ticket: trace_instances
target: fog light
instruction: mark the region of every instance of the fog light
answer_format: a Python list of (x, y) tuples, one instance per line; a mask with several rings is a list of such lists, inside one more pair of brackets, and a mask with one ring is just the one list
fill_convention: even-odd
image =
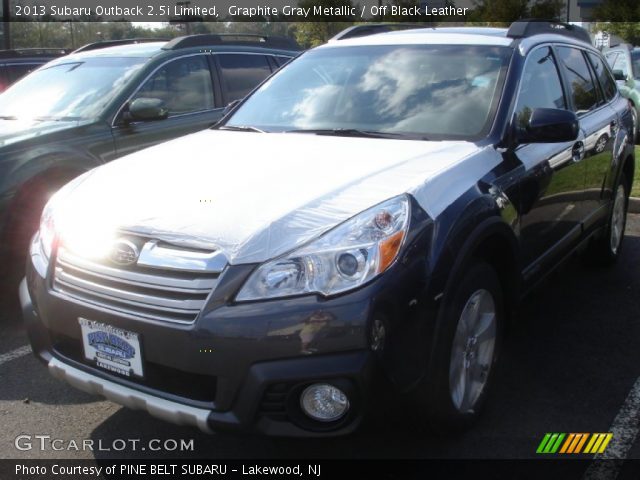
[(334, 421), (339, 419), (345, 415), (349, 408), (349, 402), (345, 393), (339, 389), (329, 384), (315, 384), (308, 387), (303, 391), (300, 401), (302, 409), (306, 415), (317, 421), (328, 422)]

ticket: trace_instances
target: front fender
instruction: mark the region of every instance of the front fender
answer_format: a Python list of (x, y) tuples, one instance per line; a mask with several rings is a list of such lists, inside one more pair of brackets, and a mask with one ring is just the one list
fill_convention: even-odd
[(458, 276), (474, 255), (478, 253), (477, 249), (488, 237), (497, 236), (510, 249), (503, 254), (510, 256), (509, 260), (516, 268), (519, 263), (517, 230), (519, 223), (518, 211), (504, 190), (493, 184), (479, 187), (471, 190), (445, 211), (437, 220), (431, 251), (432, 263), (431, 275), (434, 281), (433, 285), (439, 294), (444, 294), (449, 283)]

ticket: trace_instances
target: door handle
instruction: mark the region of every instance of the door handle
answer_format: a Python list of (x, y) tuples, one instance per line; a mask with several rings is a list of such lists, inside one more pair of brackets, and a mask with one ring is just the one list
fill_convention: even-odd
[(572, 159), (575, 163), (579, 162), (584, 159), (585, 153), (585, 149), (584, 144), (582, 141), (578, 141), (573, 145), (572, 150)]

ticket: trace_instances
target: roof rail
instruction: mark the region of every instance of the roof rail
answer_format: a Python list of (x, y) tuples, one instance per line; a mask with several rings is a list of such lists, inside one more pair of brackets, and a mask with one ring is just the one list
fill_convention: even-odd
[(19, 49), (0, 50), (0, 58), (9, 58), (32, 57), (53, 57), (62, 56), (71, 53), (72, 49), (56, 48), (17, 48)]
[(165, 42), (169, 39), (163, 38), (132, 38), (130, 39), (106, 40), (87, 44), (73, 51), (73, 53), (77, 53), (105, 48), (115, 46), (144, 43), (155, 42)]
[(296, 41), (288, 37), (276, 36), (269, 36), (257, 34), (233, 33), (227, 34), (203, 34), (184, 36), (175, 38), (168, 42), (163, 48), (165, 50), (174, 50), (193, 47), (202, 47), (225, 44), (230, 45), (257, 46), (260, 47), (293, 50), (302, 50)]
[(346, 28), (330, 39), (330, 41), (336, 41), (382, 33), (399, 30), (422, 28), (430, 28), (426, 25), (422, 24), (398, 23), (383, 23), (379, 24), (364, 24), (356, 25)]
[(560, 22), (553, 20), (525, 19), (512, 23), (507, 32), (507, 37), (512, 38), (524, 38), (539, 34), (557, 34), (583, 41), (591, 45), (592, 41), (588, 31), (581, 27), (574, 25)]

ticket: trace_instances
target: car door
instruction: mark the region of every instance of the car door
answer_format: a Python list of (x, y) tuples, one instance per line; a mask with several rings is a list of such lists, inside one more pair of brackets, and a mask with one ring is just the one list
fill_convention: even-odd
[[(546, 264), (551, 263), (579, 237), (581, 216), (580, 207), (584, 190), (585, 174), (585, 165), (582, 161), (584, 140), (581, 134), (575, 141), (554, 143), (521, 143), (514, 151), (515, 158), (524, 166), (524, 173), (520, 188), (520, 235), (522, 258), (526, 278), (533, 274)], [(569, 103), (559, 72), (553, 49), (549, 46), (541, 46), (530, 52), (524, 66), (514, 114), (514, 128), (522, 128), (526, 125), (533, 110), (539, 108), (569, 109)]]
[[(217, 122), (223, 115), (223, 107), (215, 92), (214, 86), (216, 81), (211, 69), (208, 54), (193, 54), (170, 60), (161, 65), (148, 77), (143, 81), (138, 89), (125, 104), (114, 120), (112, 128), (118, 156), (122, 156), (147, 147), (181, 136), (207, 128)], [(127, 118), (128, 105), (140, 98), (160, 100), (168, 112), (168, 118), (141, 121)]]
[(216, 53), (215, 58), (220, 73), (222, 88), (222, 93), (224, 104), (227, 105), (232, 102), (243, 98), (272, 73), (272, 70), (266, 55), (249, 52), (228, 53)]
[(571, 108), (577, 115), (580, 121), (580, 127), (585, 138), (585, 192), (580, 211), (581, 221), (587, 225), (593, 225), (598, 208), (604, 178), (602, 174), (606, 166), (611, 165), (612, 155), (612, 131), (617, 128), (614, 112), (610, 109), (600, 92), (595, 78), (585, 56), (586, 52), (580, 48), (567, 46), (558, 46), (557, 50), (561, 71), (569, 96)]
[(586, 51), (586, 56), (601, 99), (597, 107), (583, 115), (581, 122), (585, 131), (586, 140), (585, 145), (586, 180), (585, 185), (585, 201), (587, 215), (584, 222), (585, 230), (589, 230), (599, 224), (602, 219), (607, 213), (607, 206), (612, 197), (612, 181), (609, 177), (614, 159), (614, 144), (619, 125), (618, 114), (611, 104), (617, 96), (617, 90), (615, 81), (610, 71), (601, 57), (594, 52)]

